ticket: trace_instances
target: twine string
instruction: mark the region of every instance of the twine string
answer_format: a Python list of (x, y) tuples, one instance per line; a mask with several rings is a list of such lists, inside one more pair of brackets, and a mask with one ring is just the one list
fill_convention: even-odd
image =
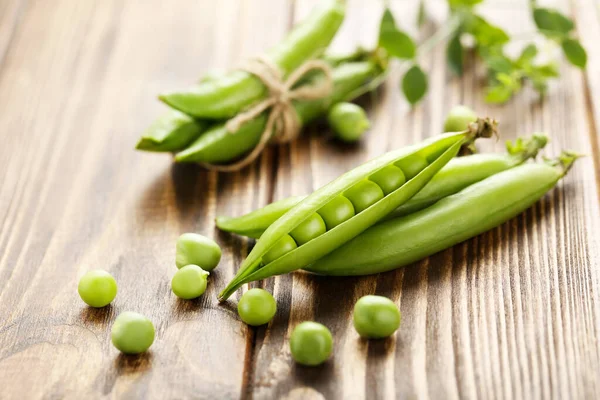
[[(225, 172), (237, 171), (252, 163), (262, 152), (271, 140), (277, 143), (287, 143), (297, 138), (302, 128), (299, 118), (293, 106), (292, 100), (316, 100), (328, 97), (333, 90), (333, 80), (331, 68), (327, 63), (321, 60), (309, 60), (296, 69), (284, 80), (283, 74), (277, 66), (266, 57), (259, 57), (252, 60), (246, 65), (242, 69), (258, 77), (267, 88), (269, 93), (268, 97), (249, 108), (228, 121), (225, 126), (229, 135), (236, 132), (246, 123), (254, 119), (266, 110), (270, 109), (266, 124), (259, 141), (252, 151), (238, 161), (231, 164), (223, 165), (207, 163), (200, 164), (207, 169)], [(325, 77), (314, 84), (304, 85), (294, 88), (297, 83), (311, 71), (321, 71)]]

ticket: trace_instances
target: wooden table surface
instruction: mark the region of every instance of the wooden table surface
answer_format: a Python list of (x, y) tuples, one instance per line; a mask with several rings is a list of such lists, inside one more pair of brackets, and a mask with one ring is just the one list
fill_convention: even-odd
[[(583, 73), (566, 65), (542, 102), (529, 88), (503, 107), (484, 104), (481, 68), (469, 68), (464, 77), (456, 79), (445, 66), (443, 46), (421, 59), (430, 76), (430, 91), (423, 103), (411, 110), (397, 90), (401, 67), (395, 68), (385, 87), (368, 101), (373, 128), (357, 146), (343, 146), (329, 139), (325, 127), (308, 129), (298, 142), (270, 149), (250, 168), (235, 174), (208, 173), (198, 167), (173, 165), (170, 157), (133, 151), (138, 135), (164, 107), (155, 99), (158, 92), (187, 85), (209, 68), (231, 66), (279, 41), (294, 22), (307, 14), (317, 0), (162, 1), (156, 0), (0, 0), (0, 399), (185, 398), (327, 399), (424, 398), (600, 398), (600, 230), (599, 191), (600, 163), (598, 125), (600, 120), (600, 3), (589, 0), (565, 0), (556, 4), (577, 20), (577, 33), (589, 52), (588, 70)], [(215, 298), (245, 256), (251, 243), (215, 230), (215, 215), (239, 215), (291, 194), (305, 194), (374, 156), (440, 132), (445, 112), (459, 102), (500, 120), (502, 139), (544, 130), (552, 136), (547, 155), (568, 147), (587, 154), (557, 188), (527, 212), (496, 229), (401, 270), (370, 277), (325, 279), (302, 274), (281, 276), (258, 284), (275, 294), (278, 314), (268, 327), (250, 328), (240, 321), (234, 308), (240, 293), (222, 306)], [(191, 230), (213, 237), (224, 249), (220, 266), (210, 277), (208, 292), (197, 301), (178, 301), (170, 291), (176, 237)], [(359, 297), (374, 293), (392, 298), (400, 307), (403, 318), (401, 329), (389, 341), (360, 341), (351, 323), (352, 306)], [(327, 324), (335, 339), (334, 357), (320, 368), (300, 368), (289, 359), (288, 340), (292, 327), (307, 319)], [(158, 336), (150, 352), (138, 357), (123, 357), (110, 344), (110, 328), (116, 315), (125, 310), (141, 312), (154, 321)], [(349, 0), (346, 22), (332, 46), (341, 51), (374, 40), (383, 2)], [(77, 281), (86, 271), (96, 268), (108, 269), (117, 279), (120, 292), (111, 306), (96, 311), (85, 306), (76, 293)], [(525, 1), (487, 0), (484, 9), (490, 19), (516, 33), (532, 31)], [(414, 31), (415, 1), (391, 2), (401, 24)], [(490, 141), (482, 149), (502, 151), (502, 143)]]

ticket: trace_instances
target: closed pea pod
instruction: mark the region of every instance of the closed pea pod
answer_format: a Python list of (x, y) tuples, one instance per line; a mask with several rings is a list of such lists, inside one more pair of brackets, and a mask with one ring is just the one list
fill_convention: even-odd
[(350, 241), (313, 263), (304, 269), (312, 272), (325, 275), (367, 275), (386, 271), (407, 265), (489, 230), (511, 219), (528, 208), (556, 185), (559, 180), (564, 176), (578, 156), (565, 151), (556, 164), (550, 165), (538, 163), (526, 164), (501, 172), (468, 187), (459, 193), (445, 198), (431, 206), (417, 212), (381, 223), (367, 230)]
[[(206, 131), (209, 126), (209, 122), (205, 120), (199, 120), (177, 110), (171, 109), (156, 120), (151, 125), (142, 135), (136, 146), (138, 150), (158, 152), (173, 152), (181, 150), (185, 148)], [(208, 82), (223, 77), (223, 72), (213, 70), (205, 74), (199, 82)]]
[[(187, 90), (165, 94), (158, 97), (172, 107), (185, 113), (199, 118), (220, 119), (232, 117), (246, 107), (266, 96), (268, 90), (257, 77), (247, 72), (238, 70), (216, 79), (198, 84)], [(344, 18), (344, 7), (343, 2), (336, 0), (328, 0), (314, 10), (312, 14), (304, 21), (296, 26), (284, 40), (267, 54), (268, 58), (286, 74), (294, 70), (304, 62), (321, 54), (333, 38)]]
[(182, 150), (201, 135), (207, 128), (209, 124), (205, 121), (199, 121), (177, 110), (169, 110), (154, 122), (143, 134), (135, 148), (139, 150), (161, 152), (170, 152)]
[[(273, 222), (283, 215), (304, 198), (304, 196), (294, 196), (273, 203), (240, 217), (232, 217), (220, 216), (216, 218), (216, 224), (221, 230), (235, 233), (253, 238), (259, 238), (267, 227)], [(269, 221), (267, 226), (265, 226), (266, 221)]]
[[(455, 156), (462, 145), (482, 136), (489, 137), (495, 132), (495, 122), (479, 120), (477, 126), (465, 132), (440, 135), (415, 145), (388, 153), (356, 168), (314, 192), (294, 207), (267, 229), (241, 266), (233, 280), (229, 284), (219, 295), (220, 300), (226, 299), (244, 283), (297, 270), (311, 263), (357, 235), (372, 225), (416, 194), (443, 166)], [(342, 195), (358, 183), (368, 180), (370, 176), (376, 173), (386, 166), (395, 165), (407, 158), (416, 155), (430, 162), (418, 174), (394, 191), (330, 230), (306, 243), (267, 263), (262, 259), (275, 244), (328, 203)]]
[[(424, 208), (443, 198), (456, 193), (470, 185), (502, 171), (518, 166), (530, 158), (534, 158), (546, 144), (548, 139), (546, 135), (539, 133), (527, 138), (520, 138), (513, 142), (507, 142), (508, 154), (475, 154), (453, 159), (436, 174), (427, 185), (408, 201), (386, 216), (386, 219), (408, 214)], [(242, 235), (257, 238), (274, 222), (302, 200), (305, 196), (297, 196), (284, 199), (240, 217), (217, 217), (217, 228)], [(372, 175), (369, 179), (378, 184), (386, 195), (406, 181), (402, 172), (397, 166), (389, 166)], [(335, 213), (318, 211), (330, 229), (354, 215), (353, 206), (345, 197), (340, 196), (340, 202), (347, 202), (345, 217), (331, 226), (326, 217), (331, 218)], [(332, 211), (343, 211), (343, 208), (331, 201)]]

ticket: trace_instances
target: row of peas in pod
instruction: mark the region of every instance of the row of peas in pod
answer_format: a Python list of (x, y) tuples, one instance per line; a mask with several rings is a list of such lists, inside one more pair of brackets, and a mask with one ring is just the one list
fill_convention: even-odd
[[(176, 162), (219, 164), (231, 164), (249, 154), (259, 143), (267, 125), (269, 109), (264, 111), (244, 123), (233, 128), (227, 122), (252, 108), (272, 94), (258, 75), (238, 69), (228, 72), (210, 72), (189, 88), (162, 94), (158, 98), (172, 109), (157, 119), (142, 135), (137, 144), (137, 150), (174, 153)], [(336, 137), (343, 141), (351, 142), (358, 140), (371, 125), (363, 108), (349, 102), (377, 86), (386, 74), (387, 62), (378, 54), (360, 49), (344, 55), (326, 55), (325, 51), (342, 23), (345, 13), (344, 0), (325, 0), (319, 4), (307, 18), (294, 27), (287, 37), (264, 56), (282, 75), (282, 79), (287, 79), (291, 73), (308, 61), (319, 61), (329, 70), (328, 74), (318, 69), (309, 71), (291, 88), (307, 90), (322, 85), (330, 79), (331, 89), (323, 98), (296, 99), (292, 104), (295, 116), (303, 126), (321, 117), (326, 117)]]

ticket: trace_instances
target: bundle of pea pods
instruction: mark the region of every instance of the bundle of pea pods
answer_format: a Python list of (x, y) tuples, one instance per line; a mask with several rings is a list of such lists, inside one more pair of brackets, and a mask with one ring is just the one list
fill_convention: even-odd
[(286, 198), (239, 217), (217, 217), (216, 224), (219, 229), (259, 240), (241, 265), (234, 278), (219, 295), (220, 300), (228, 299), (243, 284), (302, 269), (316, 274), (342, 276), (375, 274), (410, 264), (500, 225), (528, 208), (552, 188), (568, 171), (579, 155), (565, 150), (557, 159), (547, 159), (543, 162), (525, 163), (528, 159), (534, 158), (547, 142), (546, 134), (536, 134), (507, 143), (507, 154), (474, 154), (455, 158), (461, 148), (469, 145), (479, 137), (489, 137), (495, 133), (495, 120), (477, 119), (461, 132), (447, 132), (414, 145), (389, 152), (352, 170), (307, 196)]
[[(267, 123), (268, 110), (242, 125), (235, 132), (227, 131), (226, 122), (269, 96), (268, 88), (257, 76), (242, 70), (234, 70), (227, 73), (218, 72), (209, 74), (187, 89), (159, 95), (159, 99), (172, 108), (153, 123), (143, 134), (137, 144), (137, 150), (174, 153), (175, 162), (215, 164), (229, 164), (249, 153), (258, 145)], [(293, 29), (284, 40), (267, 53), (266, 57), (286, 76), (309, 60), (318, 59), (330, 66), (331, 71), (332, 89), (327, 97), (317, 99), (293, 101), (293, 107), (301, 126), (325, 115), (339, 138), (348, 141), (356, 141), (369, 126), (364, 110), (357, 105), (348, 102), (373, 89), (385, 74), (386, 62), (375, 54), (360, 50), (344, 55), (325, 55), (325, 51), (334, 37), (344, 18), (345, 10), (344, 2), (339, 0), (327, 0), (316, 7), (310, 15)], [(309, 85), (314, 86), (326, 78), (323, 72), (312, 71), (299, 82), (298, 86)]]

